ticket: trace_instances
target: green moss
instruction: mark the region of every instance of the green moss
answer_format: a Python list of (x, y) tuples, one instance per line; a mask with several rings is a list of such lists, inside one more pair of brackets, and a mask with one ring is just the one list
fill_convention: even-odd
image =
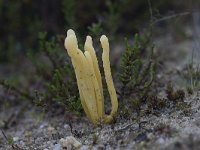
[(171, 82), (169, 82), (166, 89), (166, 92), (168, 100), (169, 101), (174, 105), (172, 105), (176, 110), (180, 110), (186, 115), (192, 114), (191, 113), (191, 107), (189, 103), (188, 105), (188, 103), (184, 101), (186, 96), (185, 97), (185, 93), (184, 90), (180, 89), (174, 90), (173, 86), (172, 86)]
[[(123, 105), (129, 105), (126, 107), (130, 107), (131, 110), (136, 110), (137, 113), (139, 111), (141, 106), (143, 105), (147, 98), (154, 80), (155, 74), (155, 67), (153, 57), (153, 53), (154, 45), (152, 44), (151, 37), (151, 31), (149, 31), (147, 32), (141, 36), (137, 34), (135, 35), (134, 40), (134, 44), (132, 45), (129, 44), (127, 39), (125, 39), (126, 49), (122, 57), (121, 65), (120, 67), (121, 71), (119, 75), (119, 79), (121, 83), (120, 93), (120, 97), (122, 101)], [(149, 50), (149, 56), (144, 55), (146, 52), (147, 54)], [(131, 98), (134, 97), (134, 99)]]
[[(39, 80), (38, 81), (41, 85), (42, 86), (38, 88), (40, 89), (36, 89), (36, 97), (37, 97), (35, 101), (38, 105), (43, 106), (50, 104), (51, 105), (55, 103), (63, 107), (67, 110), (78, 112), (82, 111), (82, 109), (78, 94), (78, 93), (75, 76), (74, 71), (69, 63), (65, 59), (66, 54), (60, 42), (59, 44), (59, 38), (57, 37), (52, 37), (49, 41), (47, 38), (47, 33), (40, 33), (39, 36), (40, 50), (38, 54), (36, 55), (45, 56), (40, 59), (36, 59), (35, 56), (29, 54), (29, 57), (31, 61), (35, 67), (37, 75)], [(46, 57), (46, 61), (44, 61), (44, 57)]]
[(96, 145), (98, 141), (98, 137), (95, 133), (93, 134), (92, 135), (92, 145)]
[(179, 110), (184, 110), (188, 108), (188, 105), (186, 103), (182, 102), (177, 102), (176, 104), (176, 108)]
[(154, 111), (155, 110), (161, 110), (165, 108), (168, 104), (167, 105), (166, 99), (162, 99), (157, 97), (158, 96), (153, 93), (152, 93), (148, 95), (147, 101), (147, 105), (149, 109), (150, 110)]
[(169, 82), (167, 85), (166, 92), (168, 100), (172, 101), (173, 103), (182, 102), (184, 101), (185, 96), (185, 92), (181, 89), (179, 89), (175, 91), (173, 88), (172, 84)]

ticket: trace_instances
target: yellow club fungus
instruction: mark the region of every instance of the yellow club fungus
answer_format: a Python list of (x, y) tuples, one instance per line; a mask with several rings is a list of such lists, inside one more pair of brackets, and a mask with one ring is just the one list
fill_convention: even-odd
[(100, 39), (103, 50), (102, 57), (104, 71), (106, 82), (110, 96), (111, 100), (112, 108), (110, 115), (105, 115), (104, 108), (104, 99), (102, 81), (101, 74), (99, 68), (98, 62), (95, 51), (93, 47), (92, 38), (89, 36), (87, 36), (84, 47), (85, 51), (84, 53), (78, 48), (78, 44), (76, 36), (73, 30), (72, 31), (71, 29), (67, 31), (67, 36), (64, 43), (65, 47), (67, 50), (68, 54), (71, 58), (72, 63), (75, 71), (81, 102), (81, 103), (86, 114), (88, 118), (93, 124), (97, 125), (99, 122), (110, 123), (112, 122), (114, 116), (116, 115), (118, 107), (118, 102), (117, 97), (112, 78), (111, 73), (109, 57), (109, 45), (108, 38), (104, 35), (102, 35)]

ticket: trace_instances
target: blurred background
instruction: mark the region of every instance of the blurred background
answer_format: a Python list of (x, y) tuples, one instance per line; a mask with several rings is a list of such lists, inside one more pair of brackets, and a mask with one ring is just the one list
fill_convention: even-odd
[(35, 52), (38, 50), (38, 32), (47, 32), (48, 37), (59, 35), (62, 42), (63, 38), (64, 39), (67, 29), (72, 28), (83, 37), (88, 34), (90, 34), (98, 37), (100, 34), (105, 33), (110, 36), (115, 40), (119, 37), (123, 38), (123, 36), (130, 36), (149, 25), (150, 21), (157, 21), (156, 26), (164, 30), (168, 19), (161, 21), (158, 20), (164, 18), (167, 16), (184, 16), (182, 22), (187, 23), (190, 17), (190, 13), (196, 10), (200, 2), (197, 0), (160, 0), (158, 1), (148, 0), (97, 0), (93, 1), (87, 0), (80, 1), (68, 0), (25, 0), (0, 0), (0, 63), (12, 63), (17, 56), (25, 55), (28, 50)]

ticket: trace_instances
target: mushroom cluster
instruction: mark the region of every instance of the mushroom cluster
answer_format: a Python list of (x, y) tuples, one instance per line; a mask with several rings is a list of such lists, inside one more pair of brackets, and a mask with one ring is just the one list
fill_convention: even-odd
[(118, 107), (118, 102), (117, 97), (112, 78), (111, 73), (109, 57), (109, 45), (108, 38), (104, 35), (101, 36), (100, 41), (103, 49), (102, 58), (105, 77), (107, 86), (110, 96), (112, 107), (111, 113), (109, 115), (105, 115), (104, 108), (104, 99), (102, 81), (101, 74), (99, 68), (98, 62), (95, 51), (93, 45), (92, 38), (89, 36), (87, 36), (84, 47), (85, 50), (84, 53), (78, 48), (78, 44), (76, 36), (73, 30), (70, 28), (67, 32), (67, 36), (64, 43), (65, 47), (67, 50), (68, 54), (71, 58), (72, 63), (75, 71), (81, 102), (82, 105), (88, 119), (96, 126), (99, 122), (108, 123), (112, 122), (114, 116), (116, 115)]

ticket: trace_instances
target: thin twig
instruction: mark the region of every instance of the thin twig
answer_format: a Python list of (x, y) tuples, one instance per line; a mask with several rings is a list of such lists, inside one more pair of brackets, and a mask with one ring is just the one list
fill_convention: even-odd
[(148, 0), (149, 10), (150, 16), (151, 22), (153, 18), (153, 14), (151, 2), (152, 1)]
[[(15, 150), (24, 150), (17, 145), (17, 144), (11, 144), (12, 149)], [(7, 137), (2, 129), (0, 129), (3, 135), (3, 136), (6, 140), (9, 145), (9, 141), (8, 143), (9, 140), (8, 137)]]
[(3, 135), (3, 136), (6, 140), (7, 142), (8, 140), (8, 139), (3, 130), (1, 129), (0, 129)]
[(178, 17), (185, 16), (191, 14), (190, 12), (185, 12), (181, 13), (168, 16), (162, 17), (164, 18), (156, 19), (156, 20), (151, 23), (154, 24), (155, 24), (159, 22), (171, 19)]

